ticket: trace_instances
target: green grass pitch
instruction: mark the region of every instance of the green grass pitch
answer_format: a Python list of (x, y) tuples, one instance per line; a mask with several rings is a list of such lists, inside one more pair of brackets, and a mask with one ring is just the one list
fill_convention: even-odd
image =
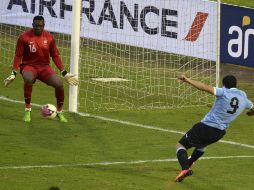
[[(184, 132), (201, 119), (210, 108), (206, 107), (171, 110), (151, 110), (133, 111), (101, 112), (83, 116), (71, 113), (66, 113), (66, 117), (70, 120), (67, 124), (62, 124), (55, 120), (49, 120), (41, 118), (39, 107), (33, 107), (31, 124), (25, 124), (22, 120), (24, 108), (21, 97), (23, 92), (22, 80), (20, 75), (10, 87), (5, 88), (0, 84), (0, 190), (46, 190), (52, 186), (58, 186), (62, 190), (200, 190), (253, 190), (254, 150), (254, 136), (253, 118), (242, 114), (230, 127), (223, 141), (208, 147), (203, 160), (198, 161), (193, 167), (194, 175), (188, 178), (182, 183), (175, 183), (174, 179), (180, 169), (175, 154), (175, 145)], [(38, 81), (34, 88), (32, 102), (54, 103), (54, 91)], [(254, 102), (254, 81), (241, 80), (238, 87), (246, 90), (250, 97)], [(229, 0), (223, 2), (254, 7), (254, 2), (245, 0)], [(9, 74), (10, 68), (0, 65), (0, 78), (1, 82)], [(66, 109), (68, 104), (68, 88), (66, 88)]]

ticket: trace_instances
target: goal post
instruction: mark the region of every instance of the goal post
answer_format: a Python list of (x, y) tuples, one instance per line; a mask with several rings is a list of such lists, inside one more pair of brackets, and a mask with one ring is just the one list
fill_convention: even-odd
[[(1, 54), (0, 63), (4, 70), (10, 69), (15, 49), (16, 40), (19, 34), (31, 26), (33, 17), (39, 14), (43, 15), (46, 21), (45, 30), (52, 32), (60, 51), (63, 61), (67, 68), (79, 77), (79, 87), (69, 87), (69, 112), (86, 112), (154, 109), (166, 109), (208, 105), (214, 98), (178, 81), (176, 77), (180, 74), (185, 74), (189, 77), (215, 86), (219, 85), (220, 19), (220, 1), (196, 0), (87, 0), (79, 0), (51, 1), (45, 4), (41, 1), (15, 1), (3, 0), (0, 10), (0, 30)], [(40, 96), (47, 96), (42, 91)], [(37, 103), (41, 103), (38, 97)], [(5, 92), (0, 93), (4, 96)], [(54, 99), (49, 101), (54, 102)]]
[[(75, 0), (74, 2), (73, 0), (72, 19), (72, 23), (71, 42), (71, 51), (70, 68), (70, 72), (76, 75), (77, 78), (79, 78), (79, 65), (80, 45), (80, 40), (81, 12), (81, 0)], [(78, 110), (78, 86), (70, 86), (69, 89), (69, 111), (72, 112), (77, 112)]]
[(216, 85), (218, 88), (220, 81), (220, 49), (221, 51), (220, 46), (220, 40), (221, 24), (220, 26), (221, 20), (221, 0), (217, 0), (217, 38), (216, 36), (217, 40), (217, 44), (216, 61)]

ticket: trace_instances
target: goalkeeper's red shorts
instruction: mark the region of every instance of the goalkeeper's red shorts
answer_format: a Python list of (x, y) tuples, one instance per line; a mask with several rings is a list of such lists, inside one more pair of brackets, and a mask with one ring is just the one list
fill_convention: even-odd
[(47, 83), (50, 77), (55, 74), (55, 71), (48, 65), (37, 66), (25, 65), (21, 65), (20, 67), (20, 71), (23, 75), (24, 72), (32, 72), (34, 76), (35, 79), (39, 79), (41, 81), (45, 83)]

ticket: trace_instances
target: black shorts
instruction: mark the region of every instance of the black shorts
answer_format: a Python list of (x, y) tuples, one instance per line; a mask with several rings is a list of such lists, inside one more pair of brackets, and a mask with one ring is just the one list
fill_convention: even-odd
[(221, 130), (204, 124), (204, 123), (199, 122), (192, 127), (179, 141), (180, 145), (181, 144), (187, 149), (192, 148), (190, 147), (202, 148), (206, 147), (208, 145), (218, 141), (226, 134), (226, 131), (225, 130)]

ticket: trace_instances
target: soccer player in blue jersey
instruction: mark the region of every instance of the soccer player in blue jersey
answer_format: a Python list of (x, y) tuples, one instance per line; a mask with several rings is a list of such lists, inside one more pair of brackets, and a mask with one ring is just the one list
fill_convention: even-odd
[[(226, 130), (229, 125), (244, 109), (248, 109), (247, 115), (254, 115), (254, 109), (253, 104), (247, 97), (245, 92), (236, 88), (237, 84), (236, 78), (232, 75), (225, 76), (222, 81), (223, 87), (219, 88), (210, 86), (198, 81), (190, 79), (183, 75), (177, 78), (183, 82), (187, 83), (198, 89), (209, 93), (216, 96), (216, 100), (213, 106), (208, 114), (198, 123), (193, 126), (179, 141), (176, 146), (176, 151), (177, 157), (182, 169), (178, 176), (176, 177), (175, 181), (180, 182), (186, 177), (192, 175), (191, 167), (193, 163), (201, 157), (204, 153), (205, 147), (220, 140), (225, 134)], [(195, 148), (189, 159), (186, 150), (193, 147)]]

